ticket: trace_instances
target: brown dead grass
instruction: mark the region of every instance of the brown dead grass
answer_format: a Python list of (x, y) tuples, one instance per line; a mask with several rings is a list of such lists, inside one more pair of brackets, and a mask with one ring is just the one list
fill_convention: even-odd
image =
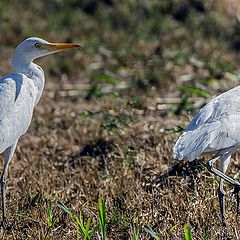
[[(57, 203), (61, 201), (78, 213), (81, 206), (87, 202), (87, 208), (81, 213), (96, 219), (98, 197), (102, 196), (106, 200), (107, 214), (109, 219), (108, 228), (109, 239), (128, 239), (131, 231), (130, 223), (139, 219), (141, 239), (150, 239), (141, 228), (142, 224), (149, 224), (164, 239), (181, 239), (183, 235), (183, 226), (186, 222), (190, 223), (194, 239), (201, 239), (205, 236), (209, 239), (221, 239), (223, 234), (221, 226), (216, 192), (217, 182), (206, 170), (203, 166), (195, 166), (185, 171), (186, 163), (180, 164), (176, 173), (169, 170), (176, 164), (171, 157), (171, 150), (178, 134), (166, 132), (162, 133), (162, 129), (173, 126), (177, 123), (186, 122), (183, 118), (178, 119), (168, 114), (161, 118), (161, 114), (147, 110), (139, 115), (134, 109), (128, 108), (135, 120), (132, 124), (118, 129), (111, 135), (101, 129), (102, 115), (91, 118), (80, 117), (72, 114), (76, 109), (80, 111), (89, 109), (94, 110), (95, 101), (90, 102), (86, 105), (81, 101), (72, 103), (69, 99), (63, 98), (56, 102), (45, 94), (35, 114), (34, 120), (28, 133), (20, 140), (15, 157), (10, 168), (7, 199), (8, 216), (11, 227), (2, 234), (3, 239), (42, 239), (47, 232), (46, 219), (46, 208), (48, 203), (52, 201), (55, 214), (55, 222), (50, 234), (50, 239), (76, 239), (76, 232), (72, 221), (58, 208)], [(113, 101), (109, 107), (104, 100), (98, 100), (97, 105), (102, 106), (102, 111), (107, 112), (117, 108), (117, 114), (127, 110), (123, 100)], [(228, 223), (238, 227), (233, 204), (227, 208)], [(100, 150), (91, 151), (91, 146), (97, 143)], [(90, 156), (82, 151), (87, 146)]]

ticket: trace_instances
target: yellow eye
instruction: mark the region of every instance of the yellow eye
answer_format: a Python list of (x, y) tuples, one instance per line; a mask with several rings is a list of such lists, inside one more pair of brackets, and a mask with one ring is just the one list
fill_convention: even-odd
[(41, 44), (37, 43), (35, 43), (34, 46), (38, 49), (42, 48), (41, 47)]

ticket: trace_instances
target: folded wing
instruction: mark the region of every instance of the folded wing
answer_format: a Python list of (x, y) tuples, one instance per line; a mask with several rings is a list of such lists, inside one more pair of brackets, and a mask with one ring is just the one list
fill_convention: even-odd
[(191, 161), (197, 158), (201, 153), (214, 151), (233, 146), (240, 145), (240, 86), (226, 92), (215, 98), (199, 111), (199, 112), (192, 120), (185, 131), (180, 137), (177, 142), (173, 150), (173, 157), (178, 160), (185, 159)]
[(31, 79), (27, 78), (24, 74), (17, 74), (17, 73), (8, 75), (0, 79), (0, 152), (2, 152), (13, 143), (22, 135), (26, 132), (29, 126), (31, 121), (36, 98), (37, 90), (34, 84)]

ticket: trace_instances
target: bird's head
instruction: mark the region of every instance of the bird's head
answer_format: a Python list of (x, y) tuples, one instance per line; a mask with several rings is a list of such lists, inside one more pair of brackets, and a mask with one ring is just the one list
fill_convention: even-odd
[(13, 65), (19, 64), (19, 60), (20, 61), (27, 64), (31, 62), (35, 59), (41, 57), (54, 53), (64, 50), (69, 49), (81, 47), (82, 46), (78, 44), (66, 43), (51, 43), (39, 38), (33, 37), (32, 37), (25, 40), (18, 45), (15, 50), (12, 61)]

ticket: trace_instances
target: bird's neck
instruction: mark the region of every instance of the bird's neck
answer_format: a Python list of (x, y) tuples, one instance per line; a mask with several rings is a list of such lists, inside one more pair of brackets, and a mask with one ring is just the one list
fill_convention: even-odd
[(37, 88), (38, 89), (38, 93), (36, 97), (36, 104), (38, 103), (41, 97), (43, 90), (45, 82), (44, 72), (43, 71), (41, 67), (31, 61), (18, 61), (20, 60), (13, 57), (12, 61), (12, 65), (15, 71), (19, 73), (21, 73), (27, 76), (28, 78), (33, 80), (33, 82)]

